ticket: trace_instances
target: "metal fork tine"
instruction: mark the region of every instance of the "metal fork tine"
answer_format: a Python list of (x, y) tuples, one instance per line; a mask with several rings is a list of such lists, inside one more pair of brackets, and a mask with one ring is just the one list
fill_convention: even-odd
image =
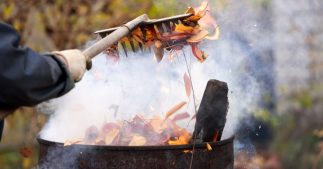
[(124, 52), (127, 58), (127, 56), (128, 56), (126, 48), (126, 46), (125, 42), (121, 42), (121, 45)]
[(164, 33), (163, 27), (162, 24), (158, 24), (155, 26), (157, 26), (159, 33)]
[[(149, 50), (149, 52), (151, 52), (151, 48), (146, 46), (147, 40), (151, 40), (146, 38), (151, 37), (147, 34), (150, 32), (153, 36), (157, 36), (157, 38), (162, 38), (160, 37), (164, 34), (170, 34), (174, 31), (175, 24), (179, 24), (183, 23), (184, 19), (185, 19), (193, 15), (194, 14), (180, 14), (182, 15), (178, 15), (164, 18), (156, 19), (150, 19), (146, 21), (145, 21), (139, 26), (140, 30), (142, 33), (142, 40), (138, 41), (135, 39), (130, 39), (130, 37), (125, 37), (128, 38), (124, 41), (118, 41), (120, 42), (118, 45), (118, 49), (123, 50), (127, 58), (130, 51), (136, 52), (140, 50), (141, 51), (145, 51)], [(121, 27), (115, 27), (113, 28), (112, 28), (96, 31), (95, 34), (98, 34), (103, 38), (107, 36), (116, 30)], [(173, 44), (169, 44), (167, 45), (171, 45)]]
[(140, 27), (140, 31), (142, 32), (144, 42), (146, 42), (146, 31), (142, 28), (144, 27)]
[(170, 22), (170, 27), (172, 31), (175, 26), (175, 23), (174, 22)]
[(143, 52), (143, 47), (142, 43), (138, 42), (138, 45), (141, 52)]
[(133, 40), (128, 41), (130, 42), (130, 45), (133, 52), (137, 51), (135, 50), (135, 46)]
[(182, 20), (175, 20), (174, 23), (179, 24), (183, 23), (180, 21)]
[(163, 29), (164, 34), (165, 33), (169, 33), (169, 32), (165, 24), (163, 22), (161, 25)]
[(171, 27), (172, 28), (171, 26), (171, 22), (168, 22), (164, 23), (164, 24), (167, 30), (167, 32), (171, 33), (172, 31)]

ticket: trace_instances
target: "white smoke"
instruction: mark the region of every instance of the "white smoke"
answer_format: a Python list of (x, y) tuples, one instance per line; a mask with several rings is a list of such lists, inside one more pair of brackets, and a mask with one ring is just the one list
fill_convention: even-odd
[[(259, 97), (259, 87), (254, 77), (247, 70), (249, 53), (242, 47), (238, 44), (234, 43), (228, 38), (221, 38), (217, 41), (205, 41), (200, 45), (203, 51), (209, 55), (208, 59), (203, 63), (199, 63), (193, 55), (189, 46), (175, 55), (175, 59), (171, 61), (166, 53), (161, 63), (157, 63), (153, 58), (153, 53), (131, 53), (126, 59), (124, 56), (117, 62), (107, 59), (107, 55), (101, 54), (93, 60), (93, 66), (92, 70), (86, 73), (81, 82), (77, 83), (75, 88), (72, 91), (61, 98), (55, 100), (57, 107), (54, 114), (50, 117), (49, 121), (41, 132), (41, 137), (48, 140), (63, 142), (67, 140), (79, 139), (83, 138), (86, 129), (90, 126), (94, 125), (100, 128), (103, 123), (118, 120), (128, 120), (137, 114), (143, 114), (147, 118), (156, 115), (163, 116), (166, 111), (176, 104), (182, 101), (189, 101), (188, 106), (179, 111), (188, 111), (193, 117), (194, 111), (193, 98), (187, 98), (184, 85), (183, 76), (187, 69), (184, 57), (186, 57), (191, 74), (197, 105), (199, 105), (208, 80), (215, 79), (226, 82), (229, 89), (229, 107), (226, 126), (222, 138), (226, 138), (234, 134), (242, 119), (250, 113), (253, 108), (257, 105)], [(233, 14), (225, 13), (218, 18), (227, 28), (236, 18), (229, 18)], [(194, 122), (182, 121), (180, 126), (187, 127), (191, 132), (194, 127)], [(221, 32), (238, 30), (231, 27), (231, 29), (225, 29)], [(239, 28), (240, 32), (245, 30), (248, 25), (243, 29)], [(257, 29), (254, 27), (249, 30)]]
[[(187, 69), (184, 57), (186, 57), (191, 74), (197, 103), (199, 104), (206, 86), (207, 81), (211, 79), (217, 79), (228, 83), (230, 108), (229, 109), (227, 123), (224, 134), (224, 138), (232, 135), (244, 109), (249, 108), (256, 98), (257, 90), (256, 85), (249, 79), (251, 83), (247, 85), (248, 88), (242, 87), (240, 77), (251, 78), (240, 72), (244, 57), (226, 41), (220, 42), (210, 42), (203, 44), (203, 50), (211, 56), (202, 64), (198, 62), (191, 53), (190, 47), (185, 48), (183, 52), (179, 52), (175, 56), (174, 60), (170, 60), (166, 54), (162, 62), (158, 63), (154, 60), (151, 53), (140, 53), (132, 54), (127, 58), (122, 58), (117, 62), (110, 60), (105, 54), (101, 54), (94, 59), (92, 70), (86, 73), (81, 82), (77, 83), (75, 88), (71, 92), (60, 98), (55, 100), (57, 107), (55, 113), (51, 116), (49, 121), (41, 132), (41, 137), (50, 140), (63, 142), (67, 140), (83, 138), (85, 131), (89, 126), (94, 125), (100, 128), (103, 123), (118, 120), (128, 120), (137, 114), (142, 114), (148, 118), (154, 115), (159, 115), (163, 116), (166, 111), (176, 104), (182, 101), (189, 101), (189, 105), (185, 108), (193, 117), (194, 109), (192, 98), (188, 99), (185, 92), (183, 76)], [(189, 123), (188, 128), (192, 131), (194, 123)], [(182, 121), (182, 126), (187, 127), (188, 121)]]

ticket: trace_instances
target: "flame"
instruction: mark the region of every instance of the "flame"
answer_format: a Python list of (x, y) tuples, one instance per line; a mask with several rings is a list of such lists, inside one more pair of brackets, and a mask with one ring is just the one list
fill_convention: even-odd
[(177, 137), (173, 139), (170, 139), (168, 142), (169, 145), (179, 145), (188, 144), (192, 136), (191, 134), (184, 129), (180, 130), (182, 131), (182, 134)]

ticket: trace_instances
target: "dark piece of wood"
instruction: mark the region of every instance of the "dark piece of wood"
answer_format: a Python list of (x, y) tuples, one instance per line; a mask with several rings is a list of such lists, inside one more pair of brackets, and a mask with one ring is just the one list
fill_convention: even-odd
[(222, 134), (226, 121), (226, 117), (228, 109), (228, 88), (227, 83), (216, 80), (209, 80), (206, 87), (201, 103), (196, 116), (196, 122), (194, 131), (193, 136), (195, 136), (194, 141), (199, 142), (204, 141), (202, 142), (220, 141)]

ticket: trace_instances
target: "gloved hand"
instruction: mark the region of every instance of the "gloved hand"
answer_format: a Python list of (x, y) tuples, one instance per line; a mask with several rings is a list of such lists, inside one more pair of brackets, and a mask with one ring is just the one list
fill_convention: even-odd
[(51, 53), (65, 63), (75, 82), (77, 82), (81, 80), (86, 70), (86, 68), (90, 69), (90, 66), (91, 60), (86, 57), (80, 50), (74, 49), (70, 49), (72, 50), (55, 51)]

